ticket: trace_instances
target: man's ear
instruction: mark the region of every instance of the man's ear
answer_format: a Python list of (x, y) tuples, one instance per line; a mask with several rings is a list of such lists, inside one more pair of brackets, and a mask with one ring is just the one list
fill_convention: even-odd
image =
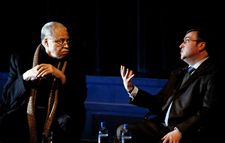
[(206, 48), (206, 43), (205, 42), (201, 42), (197, 44), (201, 45), (199, 47), (199, 51), (201, 52), (205, 50)]
[(44, 38), (42, 41), (42, 45), (44, 46), (48, 46), (48, 42), (47, 38)]

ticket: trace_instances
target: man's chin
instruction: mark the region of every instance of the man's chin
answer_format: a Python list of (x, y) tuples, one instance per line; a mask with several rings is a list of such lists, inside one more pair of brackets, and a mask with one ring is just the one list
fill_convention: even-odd
[(58, 59), (62, 59), (68, 55), (68, 52), (67, 54), (63, 54), (58, 57)]
[(185, 60), (187, 58), (185, 56), (181, 56), (180, 58), (181, 60)]

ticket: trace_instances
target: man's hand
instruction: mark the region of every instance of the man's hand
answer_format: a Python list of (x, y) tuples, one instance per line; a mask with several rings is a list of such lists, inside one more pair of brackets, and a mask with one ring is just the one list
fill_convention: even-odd
[(125, 88), (127, 91), (127, 92), (131, 92), (133, 90), (134, 86), (131, 81), (131, 80), (134, 76), (134, 75), (133, 71), (128, 69), (128, 67), (126, 70), (125, 66), (121, 65), (120, 69), (120, 73), (123, 81), (123, 84)]
[(163, 142), (164, 143), (179, 143), (182, 137), (182, 136), (181, 132), (177, 129), (174, 129), (174, 130), (168, 133), (162, 138)]
[(63, 72), (57, 69), (57, 68), (50, 64), (41, 64), (39, 65), (38, 65), (27, 71), (23, 74), (23, 79), (26, 81), (31, 80), (35, 80), (46, 76), (50, 74), (61, 80), (61, 81), (63, 85), (66, 81), (66, 78)]

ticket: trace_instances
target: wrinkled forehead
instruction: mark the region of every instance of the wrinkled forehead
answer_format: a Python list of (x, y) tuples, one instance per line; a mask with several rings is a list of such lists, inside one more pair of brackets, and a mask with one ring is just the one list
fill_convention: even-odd
[(69, 39), (69, 35), (67, 29), (65, 28), (59, 28), (55, 29), (51, 36), (53, 37), (51, 38), (60, 39)]

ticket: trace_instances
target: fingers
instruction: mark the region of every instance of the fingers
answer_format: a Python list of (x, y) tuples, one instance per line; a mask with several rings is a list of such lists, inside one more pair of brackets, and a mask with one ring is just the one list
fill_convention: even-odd
[(126, 66), (121, 65), (120, 70), (121, 77), (124, 79), (130, 80), (134, 75), (133, 71), (127, 68), (124, 67)]
[(161, 143), (179, 143), (181, 138), (181, 136), (175, 132), (173, 131), (166, 134), (166, 135), (161, 138), (161, 139), (163, 142)]
[(120, 67), (120, 73), (122, 77), (124, 77), (125, 71), (124, 72), (125, 68), (122, 64)]
[(162, 143), (166, 143), (170, 141), (169, 137), (166, 135), (160, 140), (164, 140), (163, 141)]
[(129, 82), (134, 76), (133, 71), (131, 74), (131, 71), (127, 79)]
[(37, 75), (35, 76), (39, 77), (43, 77), (49, 74), (53, 73), (53, 66), (52, 66), (49, 64), (41, 64), (39, 65), (38, 65), (35, 67), (37, 71)]
[(134, 75), (132, 70), (128, 70), (127, 68), (128, 76), (129, 77), (133, 77)]

